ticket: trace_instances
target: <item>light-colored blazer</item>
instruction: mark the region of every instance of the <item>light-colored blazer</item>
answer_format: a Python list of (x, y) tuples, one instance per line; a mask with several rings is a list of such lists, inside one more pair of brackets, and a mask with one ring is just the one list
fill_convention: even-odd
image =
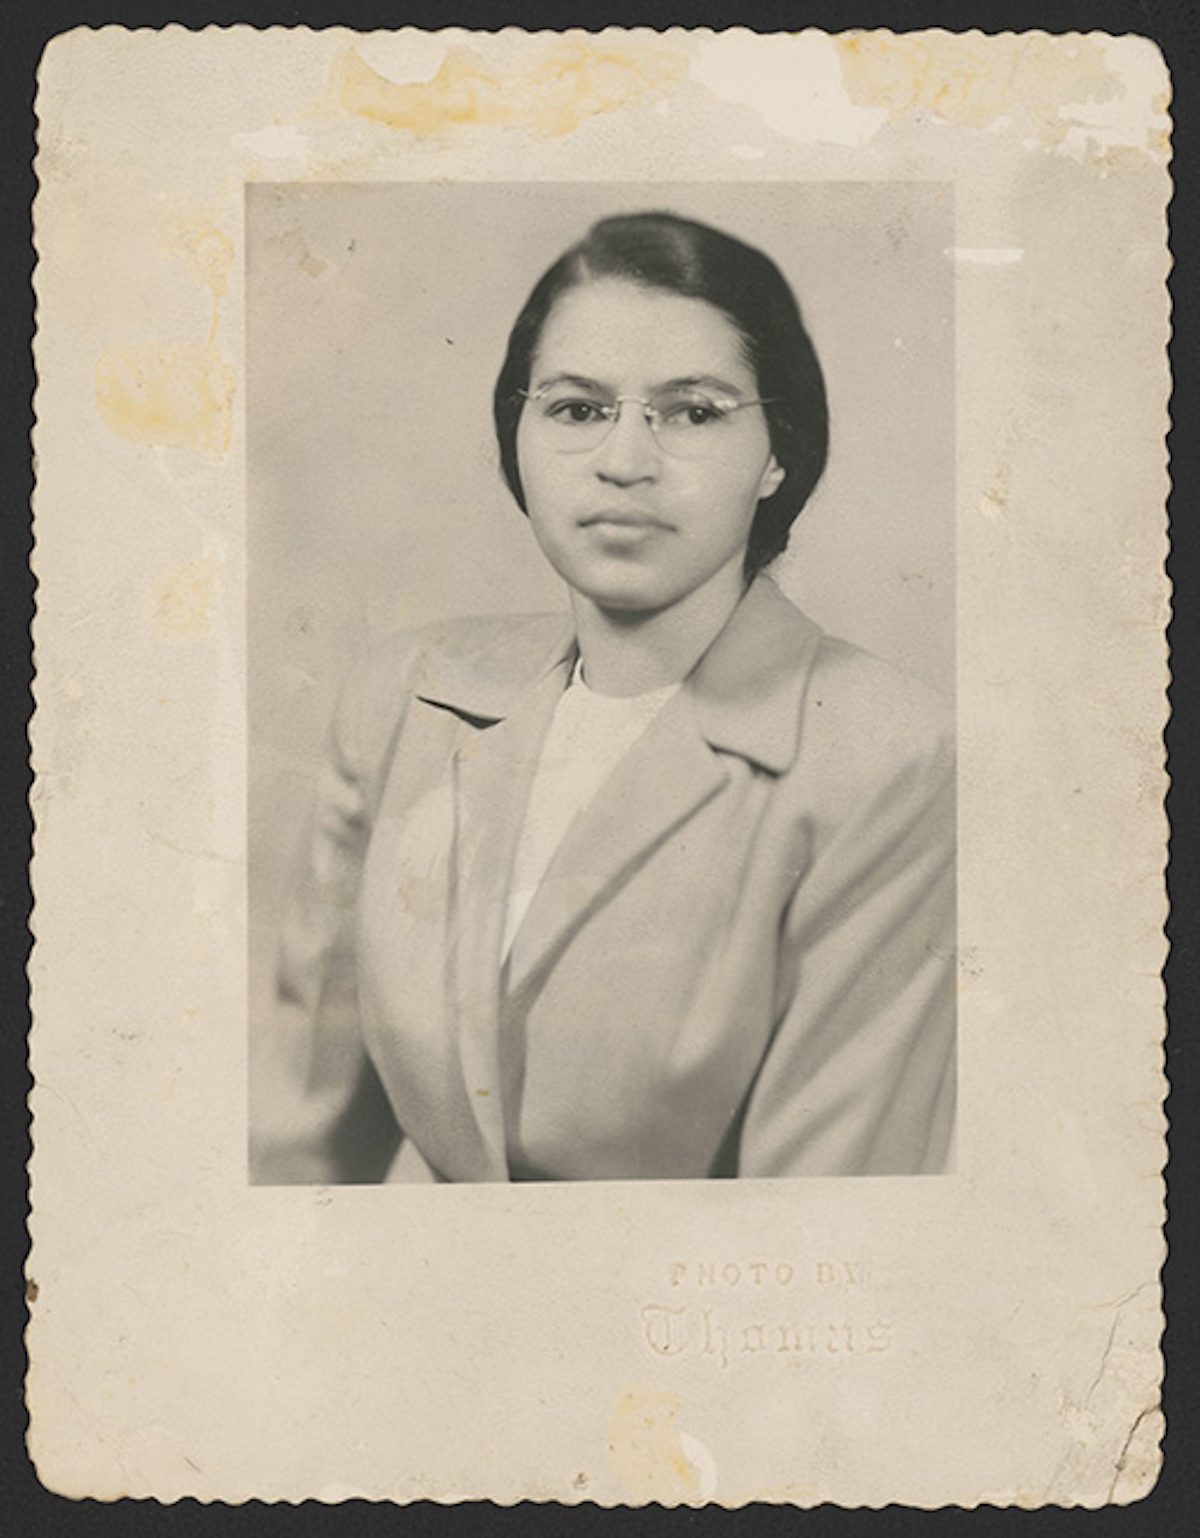
[(945, 714), (929, 691), (860, 649), (829, 637), (760, 576), (700, 663), (568, 831), (501, 967), (501, 940), (512, 861), (539, 748), (577, 652), (570, 621), (553, 616), (475, 620), (432, 628), (387, 645), (352, 676), (341, 698), (305, 855), (284, 927), (278, 990), (292, 1062), (253, 1141), (252, 1178), (266, 1182), (746, 1177), (937, 1172), (947, 1168), (953, 1119), (955, 1006), (954, 768)]

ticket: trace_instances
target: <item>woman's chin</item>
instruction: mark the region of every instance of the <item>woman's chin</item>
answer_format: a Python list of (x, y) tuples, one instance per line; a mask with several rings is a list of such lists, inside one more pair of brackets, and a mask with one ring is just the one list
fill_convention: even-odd
[(567, 558), (554, 559), (554, 555), (547, 551), (558, 574), (573, 592), (603, 610), (636, 612), (658, 609), (671, 601), (669, 582), (664, 582), (662, 573), (643, 561), (600, 559), (583, 560)]
[(610, 614), (632, 616), (655, 613), (671, 605), (676, 596), (667, 590), (664, 584), (643, 577), (639, 580), (631, 574), (622, 580), (590, 581), (571, 582), (569, 586), (599, 609)]
[(570, 568), (559, 566), (559, 574), (573, 591), (600, 610), (613, 615), (648, 616), (670, 609), (708, 588), (715, 598), (728, 587), (735, 601), (742, 588), (741, 574), (743, 555), (738, 551), (727, 566), (712, 570), (668, 572), (648, 562), (577, 564)]

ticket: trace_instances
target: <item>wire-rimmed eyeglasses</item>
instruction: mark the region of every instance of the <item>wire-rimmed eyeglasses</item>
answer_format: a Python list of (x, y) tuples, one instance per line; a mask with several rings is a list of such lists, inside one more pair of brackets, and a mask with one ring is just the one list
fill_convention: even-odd
[(536, 409), (531, 420), (542, 440), (555, 452), (582, 453), (596, 449), (612, 432), (626, 403), (638, 405), (659, 446), (667, 453), (686, 460), (717, 457), (728, 444), (730, 431), (743, 407), (770, 404), (773, 398), (741, 398), (689, 387), (669, 387), (645, 397), (630, 395), (609, 396), (571, 383), (551, 383), (532, 391), (519, 391), (520, 396)]

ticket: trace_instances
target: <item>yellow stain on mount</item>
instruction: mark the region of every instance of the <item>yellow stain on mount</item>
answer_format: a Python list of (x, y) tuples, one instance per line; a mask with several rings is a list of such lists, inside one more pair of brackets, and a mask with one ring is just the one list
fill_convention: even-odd
[(921, 109), (963, 127), (987, 128), (1000, 119), (1018, 117), (1047, 144), (1059, 143), (1071, 125), (1062, 110), (1075, 103), (1109, 101), (1121, 91), (1121, 82), (1109, 67), (1102, 45), (1084, 36), (1052, 36), (1042, 33), (989, 36), (976, 32), (962, 34), (934, 31), (899, 36), (886, 30), (846, 34), (835, 37), (845, 89), (856, 106), (884, 108), (895, 118)]
[(203, 223), (188, 228), (182, 235), (183, 244), (197, 280), (210, 291), (212, 306), (209, 341), (215, 340), (219, 323), (220, 305), (228, 290), (229, 277), (235, 256), (235, 247), (228, 235), (211, 223)]
[(172, 248), (185, 256), (192, 276), (210, 297), (207, 339), (203, 341), (169, 343), (147, 341), (110, 349), (97, 363), (94, 376), (94, 396), (101, 419), (113, 434), (141, 446), (183, 448), (215, 460), (228, 453), (232, 431), (232, 409), (237, 380), (235, 370), (223, 359), (217, 345), (222, 300), (226, 297), (236, 252), (232, 238), (208, 219), (199, 216), (173, 231)]
[(617, 1403), (608, 1427), (607, 1452), (610, 1466), (632, 1498), (672, 1505), (697, 1500), (701, 1493), (699, 1471), (686, 1456), (676, 1422), (683, 1403), (678, 1395), (669, 1392), (636, 1390), (625, 1393)]
[(111, 350), (97, 363), (93, 390), (101, 418), (113, 433), (135, 444), (189, 449), (214, 459), (224, 456), (230, 444), (236, 376), (212, 344), (162, 344), (152, 342)]
[(561, 39), (547, 45), (523, 68), (499, 71), (468, 46), (450, 46), (437, 72), (428, 82), (401, 85), (379, 74), (352, 48), (344, 49), (335, 62), (335, 89), (343, 106), (352, 113), (421, 136), (436, 135), (465, 126), (524, 126), (549, 137), (569, 134), (588, 118), (666, 94), (687, 72), (687, 61), (679, 51), (659, 42), (620, 45), (599, 39)]
[(168, 640), (182, 642), (202, 639), (211, 633), (217, 600), (218, 563), (212, 557), (171, 567), (160, 574), (151, 590), (148, 601), (149, 618), (157, 632)]

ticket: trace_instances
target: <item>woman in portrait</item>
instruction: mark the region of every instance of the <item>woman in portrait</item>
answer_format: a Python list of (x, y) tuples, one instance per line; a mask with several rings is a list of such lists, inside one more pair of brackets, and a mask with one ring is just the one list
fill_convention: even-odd
[(948, 1167), (954, 1103), (954, 769), (946, 714), (926, 688), (857, 647), (827, 635), (784, 597), (767, 572), (824, 469), (829, 425), (821, 370), (792, 291), (769, 257), (721, 231), (665, 212), (604, 218), (541, 277), (513, 326), (493, 397), (500, 466), (542, 552), (568, 589), (569, 613), (452, 621), (392, 640), (355, 670), (343, 690), (283, 934), (277, 990), (291, 1056), (288, 1094), (254, 1152), (259, 1179), (295, 1182), (558, 1180), (916, 1174)]

